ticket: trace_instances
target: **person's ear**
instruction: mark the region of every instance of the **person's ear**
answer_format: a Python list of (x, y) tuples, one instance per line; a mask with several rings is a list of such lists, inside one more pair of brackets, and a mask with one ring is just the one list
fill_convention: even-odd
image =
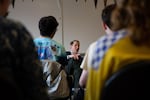
[(103, 26), (105, 30), (107, 29), (107, 25), (104, 23), (103, 22)]
[(53, 32), (50, 36), (50, 38), (53, 38), (55, 34), (55, 32)]

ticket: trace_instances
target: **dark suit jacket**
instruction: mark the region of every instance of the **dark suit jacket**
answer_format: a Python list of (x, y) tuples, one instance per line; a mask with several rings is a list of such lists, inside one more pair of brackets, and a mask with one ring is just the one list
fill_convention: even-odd
[[(79, 80), (82, 70), (80, 67), (81, 63), (83, 59), (80, 55), (79, 58), (79, 60), (74, 60), (76, 59), (70, 58), (68, 59), (68, 63), (66, 67), (66, 71), (68, 75), (73, 75), (74, 79), (73, 87), (76, 88), (79, 86)], [(71, 55), (71, 52), (67, 51), (66, 53), (67, 55)]]

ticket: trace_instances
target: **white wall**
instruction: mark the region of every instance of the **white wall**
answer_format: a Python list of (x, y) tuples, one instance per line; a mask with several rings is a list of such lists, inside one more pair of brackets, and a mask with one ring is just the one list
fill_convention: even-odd
[[(51, 15), (55, 16), (59, 23), (58, 31), (57, 32), (54, 38), (57, 41), (65, 45), (66, 50), (69, 50), (69, 44), (71, 40), (78, 39), (81, 43), (80, 53), (81, 52), (85, 52), (89, 45), (91, 43), (97, 39), (103, 34), (104, 34), (104, 31), (102, 27), (101, 20), (101, 10), (103, 7), (103, 0), (99, 0), (98, 3), (98, 7), (99, 8), (95, 9), (94, 4), (94, 0), (87, 0), (86, 4), (84, 1), (85, 0), (78, 0), (78, 2), (75, 1), (77, 0), (34, 0), (32, 3), (32, 0), (16, 0), (15, 7), (15, 8), (10, 7), (10, 13), (9, 18), (17, 19), (23, 23), (31, 33), (34, 39), (35, 38), (39, 36), (38, 23), (39, 19), (43, 16)], [(59, 1), (63, 3), (61, 3), (61, 7), (58, 2)], [(62, 20), (63, 18), (63, 22), (62, 24)], [(61, 13), (62, 10), (62, 15)]]

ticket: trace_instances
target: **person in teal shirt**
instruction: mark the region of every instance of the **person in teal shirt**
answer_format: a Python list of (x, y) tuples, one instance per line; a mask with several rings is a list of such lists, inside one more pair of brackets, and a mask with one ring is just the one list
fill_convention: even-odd
[(56, 61), (65, 66), (67, 62), (66, 53), (66, 51), (63, 45), (52, 39), (54, 36), (56, 32), (57, 28), (58, 24), (59, 25), (55, 17), (53, 16), (46, 16), (42, 17), (39, 21), (39, 26), (40, 34), (41, 36), (37, 38), (34, 39), (34, 41), (38, 54), (38, 58), (41, 60), (47, 60)]

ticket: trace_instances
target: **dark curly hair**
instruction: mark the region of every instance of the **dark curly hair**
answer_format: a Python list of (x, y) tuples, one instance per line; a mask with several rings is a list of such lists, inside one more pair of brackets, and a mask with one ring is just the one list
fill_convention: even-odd
[(42, 17), (39, 22), (39, 27), (40, 33), (42, 36), (46, 36), (50, 37), (51, 35), (55, 34), (56, 30), (57, 30), (57, 26), (59, 25), (55, 17), (53, 16), (45, 16), (47, 17)]

